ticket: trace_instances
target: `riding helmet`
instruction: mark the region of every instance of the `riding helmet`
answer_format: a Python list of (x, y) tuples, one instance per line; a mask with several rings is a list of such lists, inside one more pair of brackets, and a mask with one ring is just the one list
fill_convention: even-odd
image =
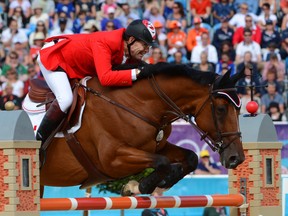
[(155, 28), (151, 22), (147, 20), (143, 20), (139, 19), (133, 21), (127, 26), (126, 31), (125, 30), (126, 35), (135, 37), (137, 40), (141, 40), (145, 42), (147, 44), (151, 46), (152, 46), (155, 44), (156, 36), (156, 32)]

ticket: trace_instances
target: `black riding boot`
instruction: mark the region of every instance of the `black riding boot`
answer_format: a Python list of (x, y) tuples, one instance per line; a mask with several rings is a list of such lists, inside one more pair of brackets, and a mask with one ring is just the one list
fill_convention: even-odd
[(60, 109), (59, 105), (57, 100), (54, 100), (50, 106), (43, 119), (39, 127), (36, 135), (36, 139), (42, 141), (42, 144), (45, 143), (45, 142), (50, 135), (59, 125), (64, 118), (66, 114)]

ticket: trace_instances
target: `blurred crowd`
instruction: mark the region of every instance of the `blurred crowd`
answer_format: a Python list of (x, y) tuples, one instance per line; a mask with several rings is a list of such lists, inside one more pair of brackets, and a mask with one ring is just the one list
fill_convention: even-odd
[(242, 113), (246, 112), (245, 107), (252, 97), (259, 105), (259, 113), (267, 113), (276, 121), (286, 121), (288, 48), (288, 0), (149, 0), (11, 0), (0, 0), (0, 30), (1, 34), (0, 47), (0, 109), (5, 109), (4, 102), (13, 101), (16, 109), (21, 109), (21, 102), (29, 89), (29, 80), (42, 77), (36, 59), (38, 53), (47, 37), (64, 34), (92, 33), (98, 31), (109, 31), (125, 27), (133, 20), (141, 18), (149, 20), (153, 23), (156, 29), (158, 46), (152, 47), (149, 53), (144, 60), (148, 63), (167, 62), (176, 64), (189, 63), (196, 69), (223, 74), (230, 68), (232, 75), (249, 64), (253, 64), (253, 70), (245, 70), (246, 77), (237, 84), (238, 93), (242, 101)]

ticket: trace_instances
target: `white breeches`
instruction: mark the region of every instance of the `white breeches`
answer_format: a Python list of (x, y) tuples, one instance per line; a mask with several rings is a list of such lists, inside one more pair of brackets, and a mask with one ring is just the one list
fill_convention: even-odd
[[(66, 73), (62, 71), (53, 71), (47, 70), (40, 60), (40, 54), (37, 59), (38, 62), (42, 73), (47, 83), (51, 90), (54, 94), (58, 102), (60, 108), (63, 112), (67, 112), (71, 105), (73, 100), (73, 95), (69, 81), (68, 77)], [(42, 49), (49, 46), (54, 45), (54, 42), (49, 42), (51, 43), (46, 44)]]

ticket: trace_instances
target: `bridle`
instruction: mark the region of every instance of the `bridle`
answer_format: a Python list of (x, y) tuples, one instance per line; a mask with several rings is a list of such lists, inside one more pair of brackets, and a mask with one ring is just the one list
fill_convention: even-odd
[[(218, 123), (215, 112), (215, 106), (213, 100), (217, 93), (221, 91), (223, 92), (236, 91), (236, 88), (220, 89), (213, 90), (213, 83), (210, 87), (209, 94), (207, 98), (200, 107), (194, 116), (194, 119), (196, 119), (209, 102), (211, 107), (214, 125), (217, 134), (217, 138), (215, 140), (210, 137), (208, 133), (199, 128), (195, 122), (191, 120), (190, 116), (184, 113), (162, 90), (155, 79), (154, 75), (150, 76), (148, 79), (150, 84), (155, 93), (160, 97), (162, 101), (166, 103), (172, 110), (165, 111), (168, 114), (172, 114), (176, 117), (166, 122), (160, 124), (155, 122), (133, 110), (109, 98), (98, 91), (84, 85), (77, 83), (77, 84), (85, 89), (89, 92), (122, 109), (141, 119), (147, 123), (155, 127), (158, 131), (158, 133), (162, 131), (165, 127), (178, 119), (182, 119), (191, 124), (195, 130), (200, 134), (201, 140), (203, 140), (210, 146), (213, 151), (217, 151), (220, 154), (232, 143), (238, 138), (241, 138), (241, 131), (229, 132), (224, 132), (220, 131)], [(224, 144), (223, 137), (235, 136), (235, 138), (225, 145)]]
[[(219, 127), (215, 112), (215, 107), (213, 99), (219, 92), (236, 92), (236, 88), (219, 89), (213, 90), (213, 83), (210, 87), (209, 94), (207, 98), (200, 107), (200, 109), (196, 112), (194, 116), (193, 116), (195, 120), (206, 106), (209, 102), (211, 107), (212, 112), (212, 116), (215, 129), (216, 129), (217, 137), (215, 140), (210, 137), (207, 132), (205, 132), (197, 126), (197, 124), (178, 107), (161, 89), (153, 75), (149, 80), (151, 85), (153, 89), (164, 102), (174, 110), (166, 112), (172, 113), (177, 117), (169, 122), (171, 123), (176, 120), (180, 118), (190, 123), (193, 127), (199, 134), (202, 140), (204, 140), (210, 147), (213, 151), (217, 151), (220, 154), (232, 143), (238, 138), (241, 138), (241, 131), (229, 132), (222, 132)], [(235, 136), (235, 138), (225, 145), (224, 144), (223, 137)]]

